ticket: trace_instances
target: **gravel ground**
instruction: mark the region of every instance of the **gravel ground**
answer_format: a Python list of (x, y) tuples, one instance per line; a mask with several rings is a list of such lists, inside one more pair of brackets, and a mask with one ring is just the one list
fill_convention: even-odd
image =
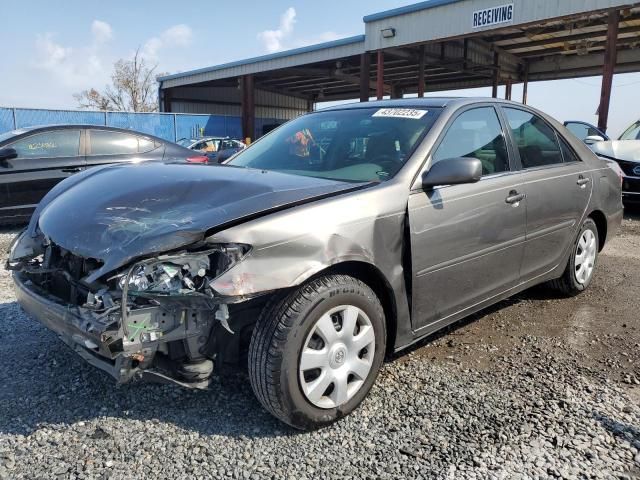
[[(222, 378), (208, 393), (150, 384), (115, 386), (110, 378), (82, 362), (48, 331), (24, 315), (15, 302), (6, 271), (0, 274), (0, 478), (242, 478), (444, 478), (491, 478), (518, 479), (541, 478), (640, 478), (640, 215), (627, 217), (622, 233), (605, 249), (589, 292), (577, 298), (562, 299), (539, 287), (488, 309), (386, 364), (368, 399), (357, 412), (333, 426), (313, 433), (297, 433), (274, 420), (257, 405), (245, 375)], [(0, 244), (9, 242), (15, 231), (0, 232)]]

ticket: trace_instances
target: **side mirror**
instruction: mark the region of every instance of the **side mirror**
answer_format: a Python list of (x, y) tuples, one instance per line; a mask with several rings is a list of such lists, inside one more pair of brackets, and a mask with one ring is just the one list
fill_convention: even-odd
[(5, 162), (8, 160), (12, 159), (17, 158), (18, 155), (16, 150), (13, 148), (4, 148), (0, 149), (0, 162)]
[(435, 186), (461, 184), (472, 183), (479, 181), (482, 176), (482, 164), (480, 160), (476, 158), (461, 157), (446, 159), (438, 162), (432, 165), (429, 171), (425, 172), (422, 177), (422, 184), (424, 188), (430, 188)]
[(595, 143), (605, 141), (605, 140), (602, 136), (596, 135), (590, 135), (592, 136), (588, 136), (583, 140), (586, 145), (592, 145)]

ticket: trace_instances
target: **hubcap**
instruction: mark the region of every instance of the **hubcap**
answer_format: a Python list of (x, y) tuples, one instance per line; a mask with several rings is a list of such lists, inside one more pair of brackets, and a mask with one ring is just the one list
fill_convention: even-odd
[(591, 277), (594, 268), (597, 252), (597, 242), (594, 233), (590, 230), (585, 230), (582, 234), (578, 242), (575, 255), (575, 277), (578, 283), (583, 284), (587, 283)]
[(349, 305), (344, 305), (329, 310), (317, 320), (306, 339), (300, 356), (299, 367), (299, 378), (303, 393), (308, 400), (317, 407), (326, 409), (333, 408), (347, 403), (363, 385), (371, 370), (375, 348), (375, 334), (370, 319), (360, 308)]

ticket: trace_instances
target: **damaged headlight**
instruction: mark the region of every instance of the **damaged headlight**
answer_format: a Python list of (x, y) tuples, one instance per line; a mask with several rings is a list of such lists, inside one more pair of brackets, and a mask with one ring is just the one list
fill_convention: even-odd
[(135, 264), (128, 272), (118, 277), (118, 286), (122, 291), (127, 284), (127, 293), (133, 294), (162, 295), (186, 295), (196, 293), (211, 295), (210, 282), (231, 268), (243, 258), (250, 251), (250, 246), (243, 244), (222, 244), (201, 252), (186, 252), (182, 254), (160, 256), (156, 258)]

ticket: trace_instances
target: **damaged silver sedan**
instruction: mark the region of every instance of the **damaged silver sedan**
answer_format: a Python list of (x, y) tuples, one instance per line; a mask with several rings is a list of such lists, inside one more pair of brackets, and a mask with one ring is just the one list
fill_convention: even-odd
[(457, 320), (543, 281), (569, 295), (579, 294), (591, 283), (599, 251), (618, 229), (622, 216), (620, 178), (560, 124), (536, 110), (511, 102), (481, 99), (409, 99), (341, 106), (305, 115), (280, 127), (222, 165), (168, 164), (116, 165), (91, 169), (57, 185), (38, 206), (27, 229), (13, 242), (7, 266), (12, 271), (18, 300), (24, 309), (56, 333), (82, 357), (122, 382), (142, 379), (174, 383), (193, 388), (207, 388), (213, 375), (247, 357), (251, 386), (262, 405), (276, 417), (297, 428), (308, 429), (326, 425), (353, 411), (369, 392), (386, 355), (402, 349)]

